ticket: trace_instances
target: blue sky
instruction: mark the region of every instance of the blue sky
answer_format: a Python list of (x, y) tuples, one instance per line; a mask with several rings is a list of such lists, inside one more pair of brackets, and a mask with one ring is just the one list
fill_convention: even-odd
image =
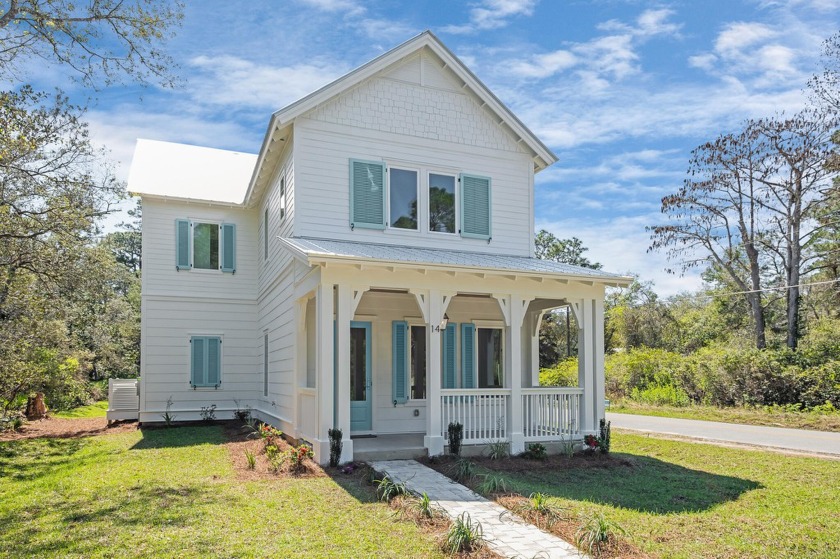
[[(840, 0), (758, 1), (684, 1), (680, 2), (520, 0), (429, 1), (291, 0), (272, 2), (206, 0), (188, 2), (182, 29), (168, 47), (184, 84), (176, 90), (132, 87), (109, 89), (98, 93), (87, 115), (94, 140), (108, 147), (119, 164), (120, 176), (125, 177), (136, 137), (141, 137), (256, 153), (271, 113), (426, 29), (430, 29), (477, 74), (561, 159), (555, 166), (539, 174), (536, 181), (536, 225), (563, 237), (578, 236), (590, 250), (589, 257), (614, 272), (635, 272), (654, 283), (663, 296), (699, 286), (698, 276), (667, 276), (664, 255), (646, 253), (649, 239), (644, 226), (660, 222), (659, 201), (682, 184), (691, 148), (735, 128), (746, 118), (796, 111), (806, 100), (802, 88), (817, 68), (822, 41), (840, 29)], [(54, 85), (58, 70), (42, 69), (35, 82)], [(70, 94), (79, 98), (90, 94), (71, 86)]]

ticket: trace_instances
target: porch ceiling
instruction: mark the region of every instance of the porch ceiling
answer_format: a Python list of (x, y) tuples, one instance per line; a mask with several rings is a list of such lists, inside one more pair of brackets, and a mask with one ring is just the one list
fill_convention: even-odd
[(493, 273), (542, 276), (547, 278), (591, 282), (612, 286), (628, 286), (633, 278), (606, 272), (535, 258), (416, 247), (301, 237), (280, 237), (279, 239), (296, 257), (310, 265), (316, 265), (329, 262), (377, 265), (408, 265), (414, 268), (424, 268), (440, 270), (458, 270), (476, 273)]

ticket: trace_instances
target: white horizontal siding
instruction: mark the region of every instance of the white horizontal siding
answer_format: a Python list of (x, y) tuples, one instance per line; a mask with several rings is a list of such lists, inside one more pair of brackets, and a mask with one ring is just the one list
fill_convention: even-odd
[[(436, 248), (443, 248), (526, 256), (530, 254), (533, 233), (531, 229), (531, 162), (526, 154), (431, 141), (395, 134), (356, 129), (348, 126), (299, 119), (296, 123), (297, 140), (295, 161), (297, 196), (295, 235)], [(349, 207), (349, 162), (350, 158), (386, 161), (451, 173), (466, 172), (490, 177), (492, 182), (492, 241), (460, 238), (456, 235), (398, 231), (350, 230)]]

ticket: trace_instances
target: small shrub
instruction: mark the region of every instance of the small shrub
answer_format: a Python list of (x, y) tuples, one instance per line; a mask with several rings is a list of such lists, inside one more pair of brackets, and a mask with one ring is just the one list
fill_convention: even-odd
[(246, 449), (244, 452), (246, 458), (247, 464), (248, 469), (255, 470), (256, 462), (256, 455), (251, 451)]
[(502, 440), (498, 440), (489, 443), (488, 450), (488, 455), (491, 460), (500, 460), (509, 457), (509, 442)]
[(280, 454), (279, 448), (273, 444), (266, 444), (264, 449), (267, 457), (270, 462), (274, 458)]
[(314, 454), (312, 448), (306, 444), (302, 444), (296, 448), (292, 448), (286, 451), (286, 457), (290, 463), (290, 469), (292, 473), (297, 474), (302, 473), (305, 469), (305, 463), (307, 459), (313, 458)]
[(599, 447), (599, 442), (597, 437), (590, 434), (586, 434), (583, 441), (584, 443), (584, 450), (590, 453), (594, 453)]
[(23, 425), (24, 421), (22, 417), (18, 415), (8, 417), (0, 418), (0, 432), (5, 431), (15, 432), (19, 430)]
[(548, 527), (551, 527), (555, 522), (561, 518), (561, 508), (551, 503), (548, 496), (542, 493), (531, 493), (526, 502), (519, 507), (519, 512), (526, 514), (529, 513), (535, 514), (544, 519)]
[(448, 436), (449, 450), (450, 454), (457, 457), (460, 456), (462, 439), (463, 439), (463, 425), (460, 423), (454, 422), (448, 424)]
[(259, 427), (258, 432), (259, 436), (264, 440), (266, 447), (271, 445), (276, 446), (278, 441), (283, 436), (283, 432), (276, 428), (263, 422)]
[(607, 454), (610, 452), (611, 436), (611, 423), (602, 418), (599, 424), (599, 430), (598, 445), (599, 449), (603, 454)]
[(668, 405), (676, 407), (684, 407), (688, 406), (692, 403), (685, 391), (672, 385), (652, 385), (643, 389), (633, 388), (630, 393), (630, 399), (639, 402), (651, 405)]
[(396, 482), (389, 477), (387, 476), (373, 482), (377, 487), (377, 493), (381, 501), (387, 501), (389, 502), (396, 497), (402, 495), (409, 495), (410, 493), (405, 484), (400, 482)]
[(249, 405), (244, 409), (239, 409), (239, 403), (237, 400), (233, 400), (238, 408), (234, 412), (234, 418), (246, 424), (248, 424), (251, 418), (252, 413)]
[(537, 460), (545, 460), (548, 456), (546, 447), (540, 443), (532, 443), (528, 445), (526, 451), (521, 455), (525, 458)]
[(484, 494), (505, 493), (510, 492), (510, 482), (504, 476), (497, 474), (486, 474), (479, 487), (479, 491)]
[(456, 481), (468, 481), (474, 478), (476, 474), (474, 463), (466, 459), (459, 459), (454, 465), (452, 475)]
[(341, 429), (337, 428), (333, 429), (328, 429), (328, 435), (330, 440), (330, 444), (329, 467), (337, 467), (339, 464), (343, 446), (343, 433)]
[(287, 458), (287, 455), (278, 451), (277, 451), (268, 456), (270, 469), (276, 473), (280, 472)]
[(483, 545), (483, 530), (480, 523), (472, 521), (470, 515), (464, 512), (455, 520), (448, 530), (444, 546), (445, 551), (452, 554), (473, 551), (479, 548)]
[(162, 416), (165, 426), (172, 427), (174, 423), (176, 416), (170, 412), (173, 402), (172, 395), (171, 397), (170, 395), (166, 402), (166, 408), (165, 412)]
[(428, 496), (426, 492), (423, 492), (413, 503), (413, 508), (421, 517), (430, 519), (440, 514)]
[(597, 513), (585, 518), (583, 523), (578, 529), (576, 533), (576, 540), (578, 547), (590, 554), (598, 556), (601, 551), (601, 546), (606, 543), (617, 533), (626, 534), (626, 531), (618, 524), (605, 518), (603, 513)]
[(213, 404), (209, 406), (202, 406), (200, 414), (203, 422), (212, 422), (216, 420), (216, 416), (215, 414), (217, 406)]

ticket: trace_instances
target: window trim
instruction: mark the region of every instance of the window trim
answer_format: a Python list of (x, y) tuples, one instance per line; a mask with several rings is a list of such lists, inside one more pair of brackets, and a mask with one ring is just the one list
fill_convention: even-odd
[[(200, 220), (190, 219), (190, 263), (191, 269), (200, 272), (208, 272), (221, 271), (222, 257), (222, 238), (221, 227), (223, 222), (212, 220)], [(195, 231), (197, 225), (208, 225), (215, 226), (218, 232), (217, 251), (218, 266), (215, 268), (198, 268), (195, 264), (195, 256), (197, 251), (195, 249)]]
[(286, 170), (284, 169), (281, 173), (279, 191), (280, 216), (280, 220), (281, 224), (285, 220), (287, 208), (286, 207), (287, 188), (286, 181)]
[[(476, 379), (476, 389), (485, 390), (506, 389), (505, 382), (507, 380), (506, 359), (506, 332), (507, 328), (502, 321), (486, 320), (476, 320), (472, 322), (474, 326), (474, 330), (473, 334), (475, 351), (473, 356)], [(500, 330), (501, 357), (502, 377), (501, 376), (502, 385), (498, 387), (487, 387), (483, 388), (480, 386), (481, 372), (479, 366), (479, 345), (478, 341), (479, 329), (496, 330)]]

